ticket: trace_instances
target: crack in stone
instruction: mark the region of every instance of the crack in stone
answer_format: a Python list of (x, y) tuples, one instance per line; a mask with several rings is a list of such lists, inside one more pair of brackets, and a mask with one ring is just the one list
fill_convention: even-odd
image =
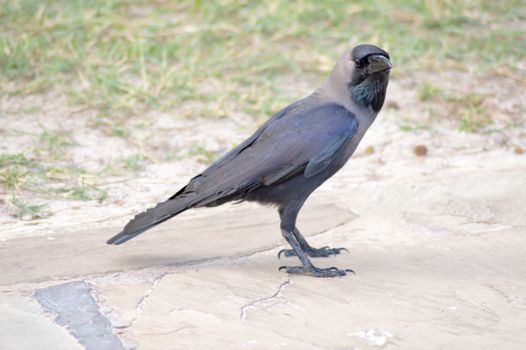
[(257, 309), (261, 307), (264, 309), (276, 305), (275, 299), (279, 298), (284, 291), (291, 282), (290, 278), (285, 281), (281, 283), (278, 289), (274, 294), (269, 297), (261, 298), (247, 304), (242, 307), (240, 314), (240, 318), (245, 324), (246, 322), (247, 315), (250, 309)]
[(507, 293), (499, 287), (498, 287), (494, 285), (486, 285), (486, 286), (500, 296), (506, 303), (515, 307), (524, 307), (526, 304), (523, 300), (515, 296), (512, 296)]
[(184, 327), (177, 328), (177, 329), (164, 332), (156, 333), (148, 332), (144, 332), (140, 333), (141, 335), (156, 336), (160, 336), (165, 335), (178, 333), (186, 329), (193, 328), (189, 326), (182, 326)]
[[(168, 273), (169, 272), (165, 272), (156, 277), (153, 281), (151, 286), (144, 294), (136, 305), (135, 308), (136, 309), (135, 316), (130, 320), (129, 324), (121, 327), (117, 328), (121, 330), (127, 329), (133, 326), (136, 320), (141, 316), (143, 308), (146, 303), (150, 297), (156, 287), (160, 282)], [(113, 327), (116, 328), (118, 327)]]
[(138, 303), (136, 307), (137, 311), (141, 312), (146, 302), (150, 296), (153, 292), (155, 288), (162, 279), (162, 278), (166, 276), (166, 274), (163, 274), (154, 279), (154, 280), (151, 287), (148, 289)]

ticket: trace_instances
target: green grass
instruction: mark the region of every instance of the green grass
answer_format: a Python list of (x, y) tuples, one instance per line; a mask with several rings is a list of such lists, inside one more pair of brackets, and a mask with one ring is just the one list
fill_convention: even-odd
[[(491, 116), (495, 109), (485, 103), (487, 96), (471, 92), (467, 93), (455, 92), (446, 92), (442, 89), (428, 82), (424, 82), (420, 87), (418, 96), (420, 101), (428, 106), (428, 111), (433, 119), (448, 119), (455, 118), (459, 120), (459, 130), (467, 132), (476, 132), (490, 125), (494, 122)], [(400, 127), (402, 131), (416, 131), (430, 128), (429, 124), (416, 123), (416, 125), (402, 124)]]
[[(515, 69), (517, 63), (526, 56), (526, 38), (511, 22), (526, 19), (526, 4), (522, 1), (452, 1), (448, 0), (306, 1), (289, 2), (284, 0), (239, 2), (235, 1), (174, 1), (160, 0), (94, 1), (72, 0), (55, 1), (13, 0), (0, 4), (0, 91), (4, 94), (22, 94), (54, 89), (68, 95), (72, 104), (95, 109), (112, 117), (140, 112), (144, 108), (164, 109), (188, 100), (215, 102), (221, 106), (208, 113), (215, 116), (226, 115), (222, 107), (234, 100), (239, 107), (257, 117), (279, 108), (288, 97), (277, 84), (279, 77), (311, 73), (321, 76), (325, 75), (338, 55), (352, 42), (371, 42), (386, 48), (391, 52), (398, 75), (419, 67), (449, 64), (468, 67), (477, 64), (489, 69), (504, 66)], [(126, 130), (117, 127), (113, 132), (119, 136), (126, 136)]]
[(487, 107), (486, 109), (484, 106), (485, 97), (471, 92), (463, 95), (454, 97), (449, 97), (446, 99), (456, 107), (456, 114), (461, 116), (460, 125), (460, 130), (470, 132), (474, 132), (485, 126), (492, 124), (493, 122)]
[(42, 131), (39, 138), (39, 146), (34, 149), (36, 154), (40, 155), (41, 154), (47, 155), (49, 159), (59, 160), (64, 157), (64, 149), (71, 147), (75, 145), (72, 135), (71, 131), (62, 130), (54, 131), (47, 130), (45, 127), (41, 126), (42, 127)]
[(196, 160), (200, 163), (205, 164), (209, 164), (213, 162), (213, 161), (218, 155), (211, 152), (204, 147), (204, 146), (197, 144), (192, 147), (188, 153), (189, 156), (196, 157)]
[(106, 191), (102, 190), (92, 183), (89, 183), (86, 177), (80, 177), (78, 185), (72, 187), (67, 190), (67, 197), (71, 199), (82, 200), (80, 201), (96, 200), (100, 203), (107, 199), (108, 194)]
[(443, 93), (442, 89), (440, 87), (436, 86), (429, 82), (425, 81), (424, 81), (420, 87), (419, 90), (419, 100), (423, 102), (428, 101), (440, 99)]
[(28, 204), (23, 197), (28, 193), (36, 194), (49, 199), (67, 198), (81, 200), (96, 200), (102, 203), (107, 197), (107, 193), (98, 187), (100, 177), (104, 177), (112, 169), (104, 169), (99, 173), (89, 171), (74, 163), (67, 152), (67, 148), (75, 145), (70, 131), (63, 130), (53, 131), (43, 128), (40, 134), (35, 135), (35, 142), (23, 152), (17, 153), (8, 153), (0, 154), (0, 184), (12, 197), (11, 204), (15, 209), (13, 216), (20, 218), (38, 218), (45, 205)]
[(48, 214), (46, 211), (47, 207), (45, 204), (33, 204), (29, 203), (14, 195), (13, 194), (10, 201), (9, 201), (11, 205), (14, 210), (12, 215), (20, 219), (34, 219), (42, 217)]
[(122, 164), (125, 169), (128, 169), (134, 171), (139, 171), (144, 169), (144, 162), (147, 158), (143, 155), (135, 154), (122, 159)]
[(31, 168), (34, 162), (28, 159), (23, 153), (17, 153), (15, 154), (0, 154), (0, 184), (9, 189), (17, 189), (21, 188), (26, 180), (26, 177), (30, 168)]

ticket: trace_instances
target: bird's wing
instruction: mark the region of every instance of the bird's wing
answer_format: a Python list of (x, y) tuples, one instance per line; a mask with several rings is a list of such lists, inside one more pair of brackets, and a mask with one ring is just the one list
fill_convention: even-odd
[(296, 113), (292, 111), (268, 122), (258, 136), (252, 137), (243, 143), (244, 147), (240, 147), (235, 154), (228, 154), (192, 180), (185, 188), (183, 195), (191, 194), (198, 206), (206, 205), (219, 199), (250, 191), (259, 187), (271, 185), (302, 173), (308, 178), (321, 172), (328, 167), (340, 151), (352, 138), (358, 127), (358, 121), (353, 114), (341, 106), (334, 104), (325, 104), (316, 106)]
[(272, 123), (280, 119), (295, 109), (299, 104), (300, 106), (303, 100), (300, 100), (284, 108), (274, 115), (255, 131), (253, 134), (240, 144), (222, 156), (209, 166), (205, 171), (191, 179), (189, 183), (169, 198), (169, 200), (173, 199), (186, 192), (194, 191), (195, 187), (203, 178), (216, 171), (233, 159), (246, 149), (251, 146)]
[(311, 158), (306, 166), (304, 174), (306, 178), (311, 177), (321, 172), (327, 168), (331, 163), (334, 159), (340, 150), (352, 137), (356, 131), (356, 129), (351, 130), (345, 130), (333, 143), (329, 144), (320, 152), (315, 156)]

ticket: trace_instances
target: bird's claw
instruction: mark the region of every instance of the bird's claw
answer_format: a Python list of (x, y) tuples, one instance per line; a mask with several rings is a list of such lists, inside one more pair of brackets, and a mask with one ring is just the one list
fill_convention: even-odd
[(285, 270), (287, 273), (294, 274), (310, 273), (316, 277), (322, 277), (326, 278), (331, 277), (337, 277), (344, 276), (348, 273), (356, 273), (351, 269), (339, 269), (336, 267), (322, 268), (318, 268), (313, 266), (310, 268), (306, 268), (303, 266), (281, 266), (278, 270)]
[(281, 254), (284, 254), (285, 257), (297, 256), (296, 255), (294, 251), (295, 250), (289, 249), (283, 249), (278, 252), (278, 259), (282, 258), (281, 257)]
[[(321, 248), (314, 248), (306, 249), (305, 252), (308, 256), (313, 257), (328, 257), (331, 255), (336, 255), (341, 253), (342, 251), (349, 252), (349, 250), (345, 248), (332, 248), (325, 246)], [(278, 252), (278, 259), (280, 259), (282, 254), (286, 257), (298, 256), (293, 249), (283, 249)]]

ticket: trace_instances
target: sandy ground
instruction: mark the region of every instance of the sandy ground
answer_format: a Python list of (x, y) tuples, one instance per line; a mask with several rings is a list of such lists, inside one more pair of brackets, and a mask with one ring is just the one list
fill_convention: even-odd
[[(159, 114), (154, 131), (177, 132), (177, 138), (160, 137), (153, 154), (169, 147), (176, 153), (175, 158), (150, 165), (139, 175), (110, 179), (103, 185), (110, 195), (107, 203), (58, 201), (49, 204), (52, 215), (36, 221), (15, 220), (4, 207), (0, 220), (0, 260), (5, 269), (0, 277), (0, 349), (52, 348), (57, 349), (267, 349), (271, 348), (306, 349), (517, 349), (526, 347), (526, 209), (526, 155), (513, 152), (516, 146), (526, 149), (526, 129), (519, 127), (479, 134), (462, 133), (446, 119), (425, 131), (405, 132), (400, 129), (400, 120), (425, 111), (425, 105), (413, 110), (409, 107), (415, 97), (410, 83), (393, 82), (387, 106), (364, 139), (356, 155), (347, 166), (312, 196), (298, 223), (313, 245), (345, 246), (351, 251), (336, 257), (315, 259), (315, 265), (353, 268), (357, 274), (335, 279), (318, 279), (307, 276), (289, 276), (277, 269), (284, 264), (298, 264), (294, 258), (277, 260), (277, 253), (283, 246), (274, 209), (245, 204), (188, 212), (122, 247), (108, 247), (104, 243), (135, 212), (168, 195), (204, 166), (193, 159), (184, 158), (184, 143), (198, 140), (218, 154), (249, 133), (254, 123), (241, 115), (228, 120), (178, 120)], [(100, 158), (136, 152), (117, 138), (102, 144), (97, 130), (84, 130), (75, 135), (79, 144), (74, 159), (87, 165), (100, 163)], [(511, 98), (498, 111), (504, 115), (523, 116), (525, 103)], [(428, 154), (421, 158), (412, 151), (417, 144), (427, 145)], [(20, 135), (5, 136), (24, 143)], [(32, 116), (18, 122), (36, 123)], [(97, 143), (100, 152), (87, 151)], [(13, 141), (2, 147), (19, 148)], [(54, 107), (41, 112), (43, 119)], [(73, 129), (79, 120), (69, 120)], [(146, 129), (143, 138), (152, 137)]]

